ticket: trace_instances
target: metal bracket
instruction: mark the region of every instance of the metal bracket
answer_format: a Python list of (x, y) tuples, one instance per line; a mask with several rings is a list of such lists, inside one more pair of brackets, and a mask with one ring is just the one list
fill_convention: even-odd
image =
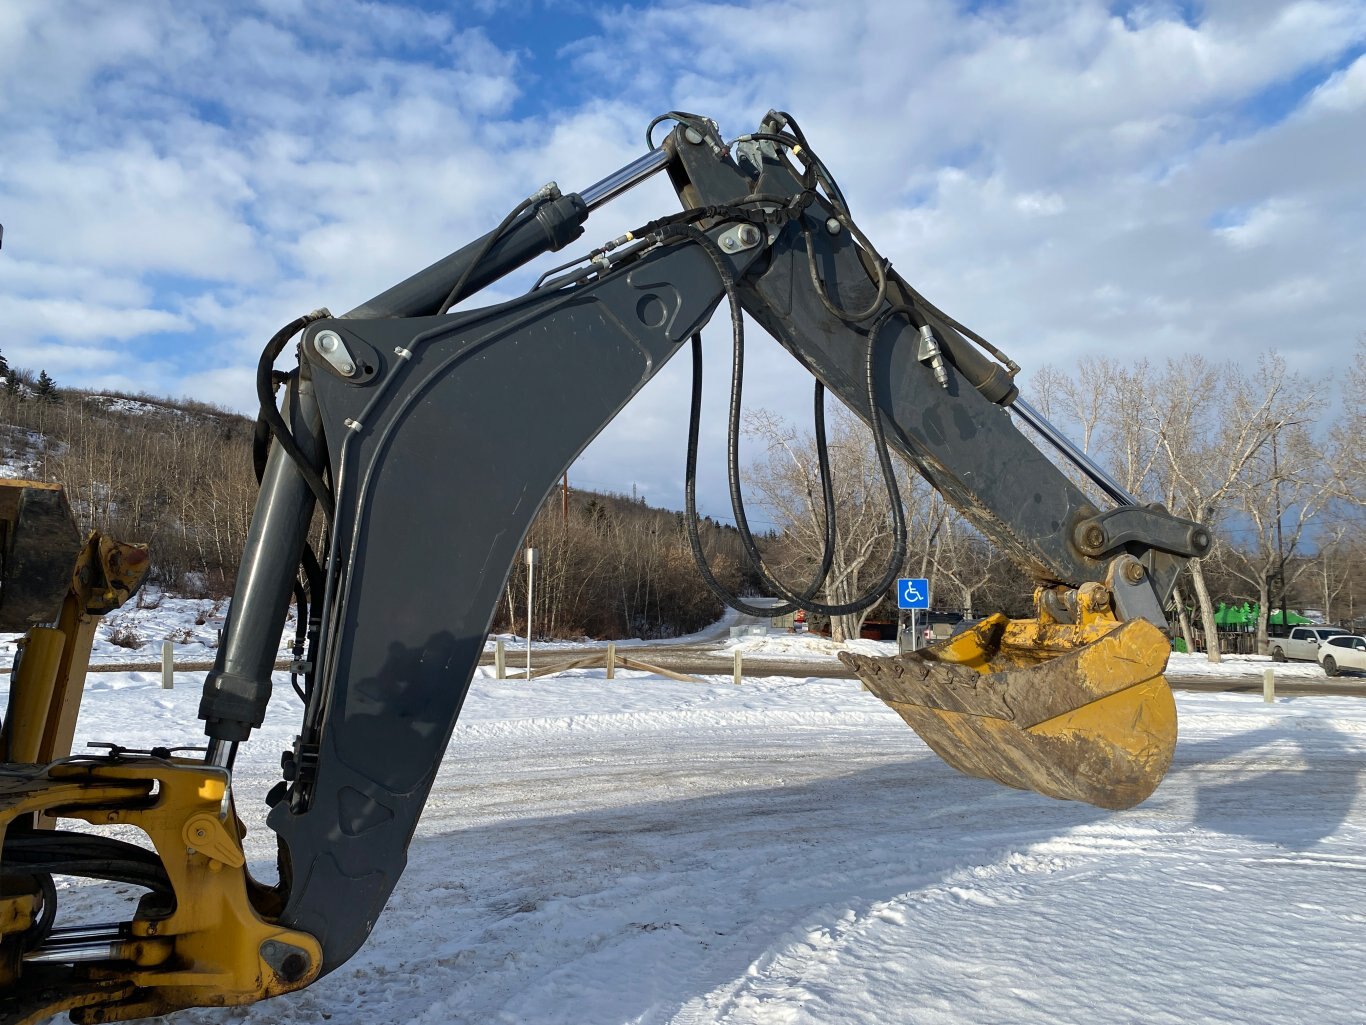
[(1072, 531), (1075, 547), (1083, 554), (1096, 559), (1119, 549), (1127, 543), (1136, 542), (1150, 548), (1186, 557), (1200, 557), (1208, 553), (1212, 540), (1209, 531), (1203, 525), (1186, 520), (1174, 518), (1159, 506), (1122, 506), (1080, 521)]
[(1112, 592), (1117, 616), (1123, 621), (1144, 618), (1166, 632), (1168, 628), (1166, 617), (1154, 588), (1154, 583), (1143, 564), (1131, 555), (1124, 554), (1113, 560), (1107, 569), (1106, 584)]
[(729, 254), (739, 253), (756, 247), (764, 241), (765, 234), (757, 225), (749, 223), (741, 223), (732, 226), (721, 234), (718, 239), (718, 244), (723, 251)]
[(1048, 589), (1043, 591), (1040, 597), (1041, 610), (1054, 622), (1062, 624), (1075, 624), (1078, 620), (1077, 593), (1075, 589), (1069, 589), (1061, 593), (1055, 589)]
[(330, 329), (325, 329), (317, 333), (312, 339), (314, 351), (340, 375), (349, 378), (355, 376), (357, 369), (356, 361), (347, 348), (340, 334)]

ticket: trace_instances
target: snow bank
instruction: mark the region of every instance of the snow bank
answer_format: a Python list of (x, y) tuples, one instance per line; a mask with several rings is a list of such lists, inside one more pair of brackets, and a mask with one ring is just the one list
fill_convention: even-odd
[(776, 633), (769, 635), (743, 636), (720, 646), (718, 652), (726, 655), (740, 650), (745, 657), (774, 658), (793, 661), (808, 660), (833, 660), (841, 650), (871, 656), (888, 656), (897, 654), (897, 643), (862, 639), (858, 639), (837, 643), (826, 637), (807, 633), (795, 634)]
[(1327, 679), (1323, 667), (1316, 663), (1298, 662), (1274, 663), (1269, 656), (1245, 655), (1224, 655), (1218, 663), (1210, 662), (1206, 655), (1172, 652), (1166, 672), (1170, 676), (1199, 676), (1253, 678), (1260, 679), (1267, 668), (1273, 668), (1277, 679)]

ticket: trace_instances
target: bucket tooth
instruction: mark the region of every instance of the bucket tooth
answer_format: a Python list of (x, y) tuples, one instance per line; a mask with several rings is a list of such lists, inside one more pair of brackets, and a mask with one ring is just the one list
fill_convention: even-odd
[(1135, 620), (1098, 630), (1009, 621), (999, 615), (983, 622), (973, 631), (915, 653), (886, 658), (840, 655), (871, 691), (901, 715), (935, 753), (961, 772), (1058, 798), (1083, 801), (1103, 808), (1120, 809), (1136, 805), (1152, 793), (1169, 767), (1176, 739), (1176, 707), (1162, 673), (1169, 649), (1165, 635), (1147, 621)]

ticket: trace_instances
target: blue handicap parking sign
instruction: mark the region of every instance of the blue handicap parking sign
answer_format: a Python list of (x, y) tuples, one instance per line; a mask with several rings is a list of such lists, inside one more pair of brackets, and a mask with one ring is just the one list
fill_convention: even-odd
[(927, 578), (899, 578), (896, 583), (897, 605), (898, 609), (929, 609), (929, 590)]

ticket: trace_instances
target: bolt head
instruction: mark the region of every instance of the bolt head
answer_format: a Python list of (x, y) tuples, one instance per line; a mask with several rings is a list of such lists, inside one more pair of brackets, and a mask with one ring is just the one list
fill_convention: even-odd
[(838, 235), (842, 226), (838, 218), (831, 217), (826, 220), (825, 225), (827, 232), (832, 235)]
[(327, 354), (337, 351), (341, 344), (340, 336), (335, 332), (327, 330), (318, 333), (315, 339), (315, 345), (320, 352)]
[(338, 367), (339, 372), (346, 376), (352, 376), (355, 372), (356, 368), (354, 363), (348, 361), (340, 363)]
[(735, 249), (737, 244), (736, 239), (731, 236), (727, 236), (722, 241), (722, 245), (724, 249), (731, 250)]
[(294, 952), (289, 954), (282, 960), (279, 973), (281, 978), (287, 982), (295, 982), (302, 978), (308, 970), (309, 964), (307, 959), (302, 953)]
[(1139, 563), (1135, 561), (1127, 562), (1123, 569), (1123, 574), (1126, 580), (1135, 584), (1142, 582), (1146, 574), (1143, 566)]
[(1082, 585), (1077, 592), (1078, 604), (1084, 609), (1092, 611), (1103, 611), (1109, 607), (1111, 598), (1108, 588), (1098, 582), (1092, 581)]

